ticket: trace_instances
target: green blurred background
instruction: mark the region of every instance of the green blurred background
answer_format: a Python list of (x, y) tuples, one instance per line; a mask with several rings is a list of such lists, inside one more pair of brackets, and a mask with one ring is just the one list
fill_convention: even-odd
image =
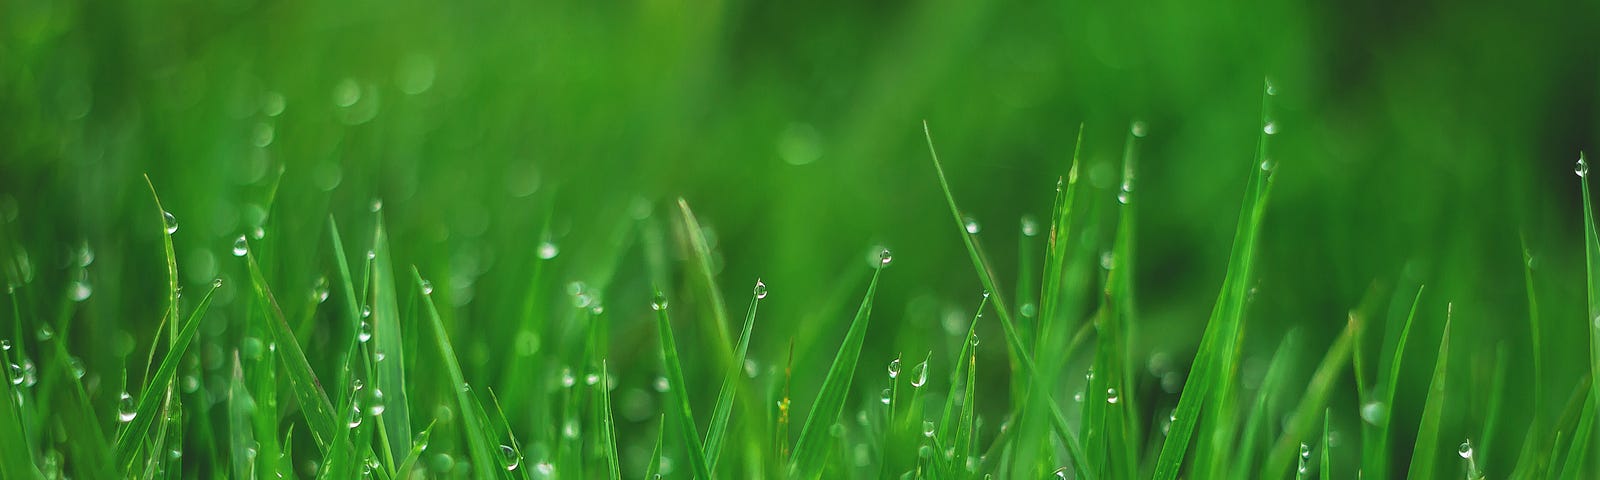
[[(399, 265), (415, 265), (438, 286), (469, 379), (494, 385), (506, 362), (524, 361), (507, 341), (545, 239), (560, 248), (538, 293), (557, 299), (571, 280), (605, 286), (600, 294), (614, 320), (611, 363), (628, 386), (645, 386), (659, 371), (639, 227), (665, 229), (669, 238), (681, 195), (714, 233), (720, 284), (736, 317), (759, 276), (769, 285), (751, 354), (764, 371), (797, 355), (796, 389), (811, 392), (830, 359), (868, 272), (865, 255), (874, 244), (893, 249), (896, 261), (885, 274), (858, 382), (899, 354), (944, 358), (958, 337), (926, 334), (970, 317), (981, 289), (945, 210), (922, 134), (926, 119), (953, 183), (1007, 286), (1014, 290), (1021, 217), (1045, 217), (1083, 125), (1083, 177), (1098, 192), (1090, 239), (1109, 246), (1123, 144), (1134, 121), (1148, 125), (1138, 147), (1138, 357), (1190, 358), (1221, 281), (1248, 169), (1261, 127), (1263, 79), (1271, 79), (1277, 165), (1249, 322), (1244, 376), (1291, 327), (1304, 330), (1306, 375), (1347, 314), (1370, 290), (1385, 304), (1428, 284), (1416, 332), (1417, 360), (1429, 360), (1453, 300), (1460, 370), (1485, 379), (1503, 342), (1514, 357), (1513, 370), (1525, 371), (1533, 354), (1527, 324), (1519, 234), (1526, 239), (1546, 325), (1544, 378), (1513, 374), (1512, 389), (1564, 398), (1585, 368), (1581, 215), (1577, 177), (1570, 173), (1579, 150), (1594, 146), (1599, 41), (1593, 3), (1168, 1), (1111, 2), (580, 2), (18, 1), (0, 3), (0, 211), (11, 283), (50, 307), (74, 278), (66, 266), (85, 244), (96, 254), (84, 280), (94, 293), (78, 308), (79, 335), (69, 340), (95, 376), (115, 385), (125, 362), (142, 362), (164, 303), (159, 224), (142, 175), (147, 174), (182, 228), (174, 235), (183, 285), (230, 279), (209, 324), (200, 369), (239, 342), (243, 263), (228, 254), (233, 239), (259, 225), (271, 234), (256, 243), (280, 297), (302, 297), (331, 272), (326, 217), (339, 220), (350, 249), (370, 249), (374, 201), (380, 200)], [(685, 276), (682, 242), (671, 240), (669, 274), (685, 316), (704, 315)], [(1418, 410), (1431, 361), (1409, 362), (1397, 416)], [(1444, 438), (1457, 438), (1483, 400), (1461, 383)], [(648, 448), (654, 409), (626, 416), (624, 448)], [(999, 341), (979, 361), (997, 386), (1008, 372)], [(706, 411), (717, 377), (703, 359), (705, 396), (695, 404)], [(680, 342), (714, 338), (690, 322)], [(109, 412), (110, 387), (90, 388)], [(980, 337), (1000, 339), (996, 325), (980, 326)], [(1512, 395), (1510, 411), (1527, 407), (1527, 395)], [(538, 430), (539, 420), (515, 419), (519, 429)], [(879, 383), (857, 383), (864, 399)]]

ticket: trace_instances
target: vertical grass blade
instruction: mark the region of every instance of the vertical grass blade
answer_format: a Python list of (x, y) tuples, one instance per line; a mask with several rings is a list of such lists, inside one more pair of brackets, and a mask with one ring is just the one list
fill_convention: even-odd
[(1375, 423), (1373, 442), (1364, 442), (1362, 459), (1363, 471), (1370, 472), (1387, 478), (1388, 464), (1388, 446), (1391, 435), (1390, 428), (1393, 419), (1390, 413), (1398, 386), (1400, 371), (1410, 331), (1417, 313), (1425, 286), (1419, 286), (1401, 327), (1391, 356), (1382, 362), (1388, 369), (1380, 368), (1378, 372), (1378, 387), (1375, 393), (1378, 399), (1363, 399), (1360, 413), (1365, 423)]
[[(683, 447), (687, 452), (692, 470), (696, 478), (707, 480), (712, 478), (707, 461), (703, 453), (702, 444), (698, 436), (692, 411), (688, 399), (688, 387), (685, 382), (681, 364), (666, 307), (656, 309), (660, 346), (672, 404), (664, 407), (683, 437)], [(658, 291), (657, 297), (664, 295)]]
[(1263, 478), (1278, 478), (1287, 473), (1297, 454), (1296, 448), (1298, 444), (1313, 435), (1316, 420), (1326, 412), (1328, 397), (1339, 380), (1340, 374), (1348, 363), (1355, 330), (1360, 326), (1350, 321), (1326, 354), (1313, 375), (1303, 395), (1299, 397), (1301, 401), (1289, 418), (1285, 430), (1268, 455), (1266, 468), (1263, 472)]
[(662, 457), (662, 452), (667, 426), (665, 422), (665, 415), (658, 416), (658, 433), (656, 441), (651, 453), (645, 476), (644, 475), (643, 480), (653, 480), (657, 477)]
[[(383, 390), (388, 405), (381, 419), (383, 435), (388, 439), (390, 458), (403, 458), (412, 442), (411, 425), (405, 377), (404, 342), (402, 335), (397, 298), (396, 275), (392, 264), (389, 242), (380, 216), (375, 233), (373, 250), (375, 265), (372, 275), (374, 290), (374, 303), (371, 322), (373, 328), (371, 342), (377, 352), (381, 352), (385, 360), (376, 363), (373, 387)], [(431, 309), (431, 298), (428, 302)]]
[[(451, 383), (451, 389), (455, 391), (462, 423), (465, 427), (469, 457), (475, 466), (472, 470), (478, 479), (494, 478), (490, 473), (492, 466), (497, 465), (493, 459), (485, 432), (483, 431), (484, 419), (480, 418), (481, 406), (473, 395), (469, 386), (465, 380), (458, 360), (434, 303), (431, 295), (423, 293), (420, 297), (427, 322), (433, 334), (447, 377)], [(413, 266), (412, 271), (415, 283), (419, 289), (423, 289), (424, 282), (419, 271)], [(408, 449), (412, 442), (408, 439), (403, 443), (395, 443), (401, 448)], [(395, 408), (394, 402), (399, 400), (392, 400), (389, 408)], [(398, 365), (398, 358), (389, 360)], [(404, 458), (404, 451), (397, 458)], [(378, 335), (375, 330), (374, 339)]]
[(600, 382), (597, 387), (601, 413), (600, 418), (602, 422), (599, 439), (609, 475), (607, 478), (614, 480), (620, 480), (621, 476), (618, 455), (615, 425), (613, 418), (608, 385), (610, 381), (607, 361), (602, 360)]
[[(1251, 277), (1255, 247), (1272, 182), (1271, 170), (1258, 168), (1253, 162), (1245, 200), (1242, 205), (1227, 273), (1205, 330), (1191, 371), (1184, 385), (1172, 424), (1157, 461), (1153, 478), (1157, 480), (1172, 480), (1178, 475), (1206, 397), (1220, 398), (1230, 395), (1232, 369), (1240, 353), (1237, 349), (1238, 337), (1243, 319), (1242, 309)], [(1255, 161), (1263, 166), (1266, 142), (1264, 135), (1258, 144)]]
[(260, 308), (264, 310), (266, 326), (278, 348), (278, 357), (283, 361), (286, 368), (285, 373), (300, 405), (315, 442), (323, 451), (324, 455), (344, 455), (353, 457), (355, 453), (349, 444), (332, 442), (336, 429), (344, 424), (340, 421), (296, 338), (290, 328), (275, 297), (267, 284), (254, 253), (250, 252), (245, 256), (252, 281), (252, 288)]
[(883, 269), (881, 265), (875, 272), (865, 295), (823, 383), (822, 387), (802, 427), (789, 467), (791, 477), (806, 479), (818, 477), (822, 470), (824, 460), (833, 438), (827, 431), (838, 420), (844, 405), (867, 330), (877, 285)]
[[(729, 357), (726, 348), (730, 343), (727, 308), (721, 293), (716, 284), (712, 266), (712, 254), (703, 229), (684, 198), (679, 197), (678, 204), (681, 212), (685, 234), (688, 238), (694, 260), (696, 277), (701, 288), (705, 290), (713, 315), (710, 319), (712, 326), (711, 331), (715, 333), (718, 357), (718, 361), (727, 362)], [(732, 368), (741, 368), (741, 365), (732, 365)]]
[(1445, 387), (1447, 374), (1451, 319), (1453, 307), (1448, 307), (1446, 320), (1426, 401), (1419, 426), (1408, 475), (1408, 478), (1437, 478), (1435, 472), (1439, 447), (1439, 437), (1446, 395)]
[[(732, 411), (734, 398), (737, 392), (737, 382), (742, 372), (748, 349), (750, 337), (759, 304), (764, 294), (758, 293), (753, 296), (736, 348), (732, 364), (728, 370), (720, 389), (707, 433), (704, 449), (709, 470), (715, 471), (721, 452)], [(764, 288), (764, 285), (758, 278), (757, 289)]]
[(1321, 474), (1320, 479), (1327, 480), (1334, 478), (1332, 475), (1332, 465), (1330, 452), (1331, 448), (1331, 408), (1324, 410), (1324, 421), (1323, 430), (1321, 438)]

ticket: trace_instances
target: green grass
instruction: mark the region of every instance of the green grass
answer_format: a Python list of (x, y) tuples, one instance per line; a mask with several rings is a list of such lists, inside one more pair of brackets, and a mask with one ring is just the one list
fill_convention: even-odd
[[(973, 181), (972, 159), (939, 155), (930, 121), (921, 125), (928, 158), (897, 177), (928, 184), (900, 215), (935, 218), (919, 240), (893, 250), (866, 240), (842, 258), (772, 259), (761, 246), (732, 243), (743, 225), (711, 222), (685, 200), (632, 202), (627, 208), (541, 205), (507, 233), (508, 251), (461, 256), (458, 234), (427, 229), (379, 207), (348, 216), (277, 195), (281, 173), (264, 192), (243, 192), (262, 204), (262, 232), (212, 246), (173, 227), (159, 195), (123, 236), (159, 238), (101, 247), (102, 256), (125, 256), (146, 284), (99, 282), (91, 296), (75, 292), (93, 262), (40, 263), (38, 279), (19, 278), (19, 252), (44, 248), (8, 230), (3, 242), (11, 282), (4, 319), (7, 392), (0, 401), (0, 478), (261, 478), (983, 478), (1592, 478), (1600, 366), (1600, 247), (1585, 174), (1581, 177), (1586, 320), (1540, 315), (1573, 295), (1533, 266), (1526, 237), (1515, 296), (1525, 296), (1527, 321), (1496, 330), (1459, 285), (1437, 292), (1416, 272), (1370, 282), (1366, 291), (1301, 323), (1278, 321), (1267, 304), (1298, 294), (1268, 257), (1296, 221), (1275, 215), (1275, 185), (1304, 171), (1276, 160), (1275, 94), (1269, 84), (1259, 111), (1233, 124), (1256, 139), (1255, 149), (1228, 152), (1229, 200), (1204, 207), (1236, 215), (1232, 222), (1205, 227), (1231, 232), (1231, 249), (1214, 251), (1217, 276), (1185, 276), (1147, 263), (1175, 260), (1170, 252), (1142, 245), (1140, 211), (1170, 208), (1145, 193), (1145, 124), (1119, 134), (1120, 149), (1086, 141), (1087, 123), (1047, 170), (1027, 174), (1058, 181), (1030, 195), (1050, 202), (1013, 208), (1020, 213), (1049, 209), (1047, 226), (1023, 216), (1014, 251), (994, 247), (1011, 234), (983, 230), (973, 219), (988, 190), (1010, 187)], [(1562, 369), (1541, 347), (1582, 326), (1588, 334), (1588, 360)], [(756, 281), (742, 323), (730, 316), (726, 298), (743, 299), (742, 261), (790, 264)], [(1209, 296), (1209, 309), (1175, 310), (1159, 274), (1192, 281)], [(131, 296), (143, 309), (94, 309), (96, 301)], [(900, 253), (942, 241), (953, 255), (925, 257)], [(1161, 316), (1187, 318), (1193, 338), (1182, 339)], [(1558, 406), (1547, 375), (1576, 391)], [(188, 269), (217, 273), (214, 283), (186, 281)], [(143, 184), (162, 194), (163, 176), (153, 173)], [(959, 277), (927, 276), (926, 263)], [(573, 224), (573, 209), (595, 218)]]

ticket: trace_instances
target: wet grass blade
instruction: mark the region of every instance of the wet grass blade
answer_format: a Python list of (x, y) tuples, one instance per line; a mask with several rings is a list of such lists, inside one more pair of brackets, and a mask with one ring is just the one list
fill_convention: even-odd
[(1285, 430), (1268, 454), (1267, 463), (1262, 478), (1280, 478), (1287, 473), (1297, 455), (1297, 445), (1314, 435), (1315, 421), (1327, 411), (1327, 400), (1349, 360), (1355, 330), (1360, 327), (1352, 320), (1336, 339), (1322, 360), (1312, 377), (1299, 404), (1286, 422)]
[(1324, 410), (1324, 421), (1323, 430), (1321, 438), (1321, 474), (1320, 479), (1327, 480), (1334, 478), (1332, 475), (1331, 448), (1331, 408)]
[[(692, 471), (696, 478), (707, 480), (712, 478), (704, 453), (688, 398), (688, 387), (685, 382), (681, 364), (666, 307), (655, 310), (657, 314), (659, 341), (672, 404), (665, 407), (674, 424), (680, 431), (683, 438), (683, 445), (688, 454)], [(664, 296), (658, 289), (657, 297)]]
[[(1268, 369), (1262, 378), (1262, 382), (1254, 406), (1250, 411), (1245, 423), (1243, 435), (1234, 464), (1241, 466), (1256, 465), (1257, 448), (1263, 439), (1269, 421), (1278, 418), (1272, 407), (1273, 397), (1280, 397), (1287, 375), (1294, 364), (1288, 356), (1297, 352), (1295, 348), (1298, 344), (1299, 330), (1291, 330), (1284, 336), (1268, 364)], [(1242, 468), (1235, 472), (1237, 478), (1247, 478), (1258, 473)]]
[(1438, 353), (1420, 422), (1407, 478), (1436, 478), (1435, 470), (1439, 448), (1439, 431), (1441, 426), (1446, 394), (1445, 390), (1447, 373), (1451, 320), (1453, 307), (1447, 307), (1447, 315)]
[(1022, 367), (1028, 390), (1024, 410), (1029, 406), (1038, 403), (1043, 405), (1050, 417), (1051, 425), (1066, 447), (1069, 456), (1078, 468), (1080, 477), (1090, 480), (1095, 478), (1091, 470), (1085, 467), (1083, 451), (1077, 436), (1072, 433), (1058, 404), (1050, 398), (1049, 393), (1044, 390), (1031, 356), (1019, 335), (1012, 317), (1004, 301), (1004, 296), (997, 289), (996, 276), (978, 247), (972, 233), (968, 232), (931, 138), (931, 131), (926, 121), (923, 125), (930, 154), (943, 193), (967, 252), (981, 283), (994, 299), (994, 308), (1000, 320), (1010, 353), (1015, 356)]
[(599, 441), (609, 474), (608, 478), (615, 480), (621, 480), (621, 475), (618, 457), (616, 434), (612, 411), (608, 385), (610, 378), (607, 361), (601, 360), (601, 379), (597, 389), (599, 393), (598, 398), (601, 409), (600, 417), (602, 421)]
[(1364, 399), (1367, 403), (1362, 405), (1361, 415), (1366, 422), (1376, 423), (1372, 442), (1364, 442), (1362, 462), (1364, 471), (1383, 473), (1388, 471), (1388, 446), (1391, 436), (1390, 427), (1392, 423), (1392, 416), (1389, 411), (1392, 407), (1397, 389), (1402, 363), (1409, 335), (1417, 313), (1425, 286), (1419, 286), (1409, 310), (1400, 329), (1391, 357), (1382, 363), (1389, 369), (1380, 368), (1378, 372), (1378, 390), (1374, 393), (1382, 399)]
[[(701, 288), (705, 291), (713, 316), (708, 319), (712, 324), (711, 331), (715, 333), (719, 361), (727, 362), (730, 354), (726, 349), (731, 340), (728, 330), (728, 316), (726, 304), (716, 283), (712, 263), (712, 253), (704, 232), (697, 218), (685, 200), (680, 197), (677, 202), (681, 212), (684, 232), (688, 238), (695, 267), (695, 276)], [(732, 365), (731, 368), (741, 368), (741, 365)]]
[(344, 424), (334, 412), (333, 407), (311, 367), (304, 352), (290, 328), (275, 297), (269, 288), (253, 251), (245, 255), (252, 281), (252, 288), (260, 307), (265, 314), (266, 327), (277, 346), (277, 355), (284, 363), (285, 373), (299, 403), (315, 442), (325, 455), (356, 456), (353, 447), (346, 443), (332, 443), (336, 430)]
[(403, 339), (397, 298), (396, 275), (392, 265), (389, 241), (380, 216), (375, 233), (373, 250), (375, 265), (372, 275), (373, 287), (372, 336), (371, 343), (376, 351), (383, 355), (384, 361), (376, 362), (372, 386), (383, 391), (388, 405), (381, 419), (382, 427), (381, 431), (388, 441), (390, 458), (403, 458), (412, 441), (411, 425), (405, 374), (405, 344)]
[(119, 432), (115, 441), (117, 465), (124, 475), (131, 475), (131, 469), (142, 442), (150, 437), (149, 431), (154, 421), (158, 420), (163, 401), (167, 395), (165, 386), (170, 384), (184, 355), (199, 329), (200, 322), (208, 308), (213, 294), (217, 288), (213, 287), (204, 296), (181, 330), (176, 335), (176, 341), (146, 384), (146, 388), (140, 394), (134, 418)]
[[(1230, 394), (1232, 369), (1240, 353), (1237, 347), (1243, 317), (1242, 310), (1251, 276), (1255, 246), (1272, 182), (1268, 170), (1252, 168), (1245, 200), (1242, 205), (1227, 273), (1204, 333), (1191, 371), (1184, 385), (1175, 416), (1157, 461), (1153, 478), (1157, 480), (1172, 480), (1178, 476), (1206, 398)], [(1265, 151), (1265, 138), (1259, 144), (1256, 158), (1259, 162)]]
[[(434, 337), (447, 377), (450, 381), (451, 389), (455, 391), (467, 439), (468, 452), (473, 464), (484, 467), (472, 469), (476, 477), (482, 479), (491, 478), (489, 465), (495, 465), (483, 427), (486, 423), (479, 413), (482, 409), (464, 378), (460, 365), (445, 328), (433, 301), (432, 295), (424, 293), (420, 297), (426, 319)], [(419, 290), (425, 289), (424, 281), (419, 271), (414, 266), (412, 270), (414, 282)], [(408, 448), (411, 443), (409, 439), (403, 443), (395, 443), (402, 448)], [(390, 401), (390, 408), (394, 408), (398, 399)], [(398, 358), (386, 361), (398, 364)]]
[[(1560, 478), (1564, 480), (1576, 480), (1588, 477), (1583, 468), (1588, 463), (1588, 456), (1592, 450), (1589, 445), (1594, 434), (1596, 410), (1596, 397), (1591, 393), (1586, 399), (1575, 430), (1572, 437), (1572, 441), (1568, 452), (1565, 456), (1564, 466), (1560, 470)], [(1558, 437), (1555, 444), (1556, 448), (1560, 447), (1559, 430)]]
[(837, 422), (846, 400), (865, 337), (878, 282), (884, 268), (881, 264), (875, 271), (866, 293), (823, 383), (820, 391), (802, 427), (789, 467), (791, 478), (815, 478), (819, 476), (833, 437), (828, 431), (833, 424)]
[(658, 416), (658, 433), (656, 441), (651, 454), (646, 473), (642, 480), (653, 480), (657, 477), (662, 457), (662, 452), (667, 426), (665, 422), (665, 415)]
[[(753, 296), (735, 351), (732, 365), (728, 370), (721, 387), (714, 407), (704, 446), (708, 469), (715, 471), (721, 452), (733, 407), (733, 401), (738, 389), (736, 384), (742, 372), (757, 311), (763, 294), (759, 293)], [(758, 288), (765, 288), (758, 278), (757, 282)]]

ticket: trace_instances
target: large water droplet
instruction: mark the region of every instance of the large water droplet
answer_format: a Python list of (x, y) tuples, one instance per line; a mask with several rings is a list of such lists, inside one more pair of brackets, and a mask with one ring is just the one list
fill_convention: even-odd
[(656, 391), (664, 393), (670, 390), (670, 383), (666, 377), (662, 376), (657, 376), (654, 381), (654, 387)]
[(89, 298), (93, 291), (92, 286), (87, 280), (74, 280), (69, 286), (69, 294), (72, 300), (76, 302), (81, 302)]
[(559, 253), (559, 249), (557, 245), (547, 240), (540, 243), (536, 249), (536, 254), (540, 259), (547, 260), (555, 258)]
[(889, 377), (893, 379), (897, 378), (901, 370), (901, 361), (899, 357), (897, 357), (890, 362), (887, 368)]
[(665, 310), (669, 307), (669, 301), (663, 292), (656, 292), (652, 299), (651, 306), (652, 310), (658, 311)]
[(963, 225), (966, 232), (970, 234), (978, 234), (981, 230), (981, 225), (973, 218), (969, 216), (963, 218)]
[(363, 343), (369, 342), (372, 337), (372, 327), (370, 323), (364, 320), (359, 323), (357, 340)]
[(431, 295), (434, 290), (433, 286), (430, 281), (424, 279), (421, 281), (421, 285), (422, 291), (424, 295)]
[(1263, 133), (1267, 135), (1274, 135), (1278, 132), (1278, 128), (1275, 122), (1269, 120), (1264, 124), (1263, 129)]
[(880, 398), (880, 402), (885, 405), (889, 405), (893, 399), (893, 390), (886, 388), (882, 390)]
[(912, 373), (911, 386), (919, 388), (925, 384), (927, 379), (927, 374), (928, 362), (924, 361), (913, 368)]
[(386, 409), (384, 395), (381, 389), (374, 388), (368, 398), (367, 414), (375, 417), (383, 414)]
[(165, 230), (167, 234), (174, 234), (178, 229), (178, 224), (177, 220), (173, 214), (167, 211), (163, 211)]
[(890, 250), (885, 248), (881, 250), (878, 257), (880, 266), (886, 266), (891, 263), (893, 258)]
[(1143, 121), (1133, 121), (1130, 127), (1130, 133), (1135, 137), (1145, 137), (1147, 134), (1147, 124)]
[(240, 235), (233, 244), (232, 249), (232, 254), (237, 257), (244, 257), (248, 252), (248, 245), (246, 236)]
[(1471, 446), (1470, 439), (1460, 444), (1458, 448), (1458, 455), (1464, 459), (1469, 459), (1473, 457), (1473, 447)]
[(500, 447), (503, 468), (508, 471), (514, 471), (519, 467), (521, 458), (517, 451), (509, 445), (502, 444)]
[(1108, 404), (1117, 404), (1120, 400), (1120, 396), (1118, 391), (1114, 388), (1108, 388), (1106, 400)]
[(935, 427), (933, 421), (924, 420), (922, 425), (923, 429), (922, 432), (924, 436), (930, 438), (934, 436), (935, 431)]
[(570, 367), (564, 367), (560, 374), (560, 381), (563, 387), (573, 387), (576, 383), (576, 379)]
[(1310, 458), (1311, 454), (1311, 448), (1307, 443), (1301, 442), (1299, 445), (1299, 454), (1302, 459), (1306, 459)]
[(132, 397), (129, 393), (124, 391), (120, 393), (118, 404), (118, 418), (120, 422), (125, 423), (132, 421), (136, 417), (137, 413), (134, 401)]
[(9, 366), (10, 383), (14, 385), (21, 385), (25, 379), (25, 373), (22, 366), (12, 362)]
[(1036, 219), (1030, 215), (1024, 215), (1021, 219), (1020, 225), (1022, 234), (1028, 237), (1032, 237), (1038, 235), (1038, 224)]
[(1369, 424), (1374, 425), (1378, 425), (1382, 423), (1386, 414), (1384, 404), (1377, 401), (1372, 401), (1363, 404), (1360, 411), (1360, 415), (1363, 420)]
[(754, 287), (753, 292), (756, 299), (763, 299), (767, 297), (768, 291), (766, 284), (762, 280), (758, 279)]
[(363, 418), (362, 411), (359, 402), (352, 402), (352, 406), (347, 419), (348, 428), (355, 428), (361, 425)]
[(1580, 157), (1575, 165), (1574, 172), (1580, 177), (1586, 177), (1589, 170), (1589, 166), (1584, 155), (1580, 153)]

